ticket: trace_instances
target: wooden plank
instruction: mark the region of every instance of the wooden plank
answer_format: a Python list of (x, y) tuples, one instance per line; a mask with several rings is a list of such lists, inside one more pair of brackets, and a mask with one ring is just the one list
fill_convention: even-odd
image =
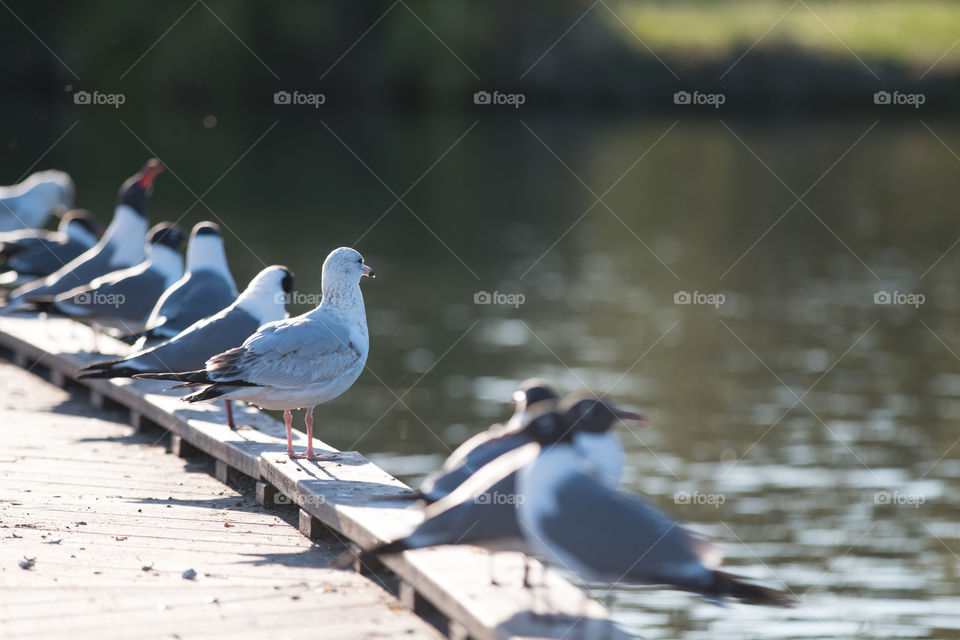
[[(366, 549), (406, 533), (420, 521), (421, 514), (410, 506), (411, 489), (356, 452), (341, 452), (316, 439), (313, 447), (340, 454), (330, 461), (314, 462), (287, 459), (284, 425), (253, 408), (234, 406), (238, 430), (228, 429), (222, 404), (186, 405), (166, 390), (168, 383), (130, 380), (90, 380), (90, 388), (169, 430), (174, 436), (214, 457), (218, 476), (225, 480), (231, 468), (257, 480), (259, 501), (289, 502), (300, 507), (300, 527), (310, 537), (333, 533)], [(383, 564), (399, 576), (407, 599), (415, 604), (420, 596), (453, 622), (450, 632), (455, 636), (480, 638), (579, 637), (628, 638), (608, 620), (605, 608), (552, 571), (534, 571), (545, 576), (543, 585), (532, 591), (522, 586), (522, 555), (496, 554), (498, 579), (503, 566), (516, 566), (516, 581), (494, 584), (477, 576), (489, 576), (494, 560), (486, 551), (464, 546), (415, 551), (383, 558)], [(105, 337), (96, 338), (88, 328), (68, 320), (50, 318), (41, 323), (31, 317), (0, 318), (0, 344), (30, 359), (44, 358), (44, 365), (71, 377), (77, 369), (104, 356), (88, 353), (95, 347), (107, 353), (123, 353), (127, 346)], [(307, 444), (304, 434), (294, 431), (295, 446), (302, 448)], [(96, 495), (97, 489), (75, 480), (73, 486)]]
[[(92, 411), (82, 395), (73, 396), (20, 369), (0, 361), (0, 383), (8, 392), (0, 401), (0, 567), (0, 636), (6, 639), (64, 638), (99, 640), (134, 637), (296, 637), (308, 629), (322, 629), (323, 638), (411, 637), (420, 640), (439, 640), (436, 630), (405, 609), (387, 591), (363, 576), (331, 567), (343, 545), (311, 543), (277, 513), (262, 509), (254, 499), (221, 484), (202, 470), (213, 466), (168, 455), (148, 433), (135, 434), (111, 412)], [(36, 562), (24, 570), (18, 564), (29, 557)], [(60, 452), (55, 459), (41, 455), (45, 451)], [(94, 480), (77, 492), (83, 478)], [(47, 478), (41, 486), (34, 477)]]

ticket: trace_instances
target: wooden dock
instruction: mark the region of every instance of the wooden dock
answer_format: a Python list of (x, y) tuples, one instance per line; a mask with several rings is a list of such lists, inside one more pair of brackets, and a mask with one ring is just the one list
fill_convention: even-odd
[[(183, 638), (222, 635), (284, 637), (307, 633), (328, 638), (405, 637), (498, 638), (627, 638), (607, 617), (605, 609), (551, 570), (533, 592), (521, 585), (523, 557), (462, 546), (420, 550), (383, 558), (384, 572), (371, 576), (330, 568), (348, 542), (365, 549), (402, 534), (418, 522), (419, 512), (408, 507), (409, 488), (355, 452), (344, 452), (333, 462), (288, 461), (283, 425), (251, 407), (236, 412), (238, 431), (226, 428), (221, 404), (184, 405), (165, 383), (125, 380), (83, 380), (89, 391), (77, 391), (71, 376), (81, 367), (127, 347), (68, 319), (19, 316), (0, 318), (0, 350), (21, 369), (0, 362), (6, 398), (0, 406), (0, 534), (4, 537), (0, 560), (0, 637), (76, 636), (123, 637), (147, 629), (151, 635)], [(304, 448), (306, 437), (298, 432), (294, 445)], [(318, 440), (315, 448), (336, 451)], [(496, 565), (497, 585), (489, 579)]]

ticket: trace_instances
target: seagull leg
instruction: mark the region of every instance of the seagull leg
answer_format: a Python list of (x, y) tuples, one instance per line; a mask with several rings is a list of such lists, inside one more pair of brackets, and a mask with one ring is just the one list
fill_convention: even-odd
[(305, 423), (307, 431), (308, 445), (306, 454), (301, 456), (308, 460), (315, 461), (329, 461), (337, 459), (337, 454), (315, 454), (313, 448), (313, 406), (307, 408), (305, 416)]
[(292, 459), (297, 457), (293, 450), (292, 437), (292, 412), (288, 409), (284, 411), (284, 421), (286, 429), (287, 443), (287, 449), (288, 457)]
[(313, 459), (314, 455), (313, 448), (313, 408), (315, 407), (311, 406), (306, 408), (305, 419), (305, 423), (307, 431), (308, 443), (306, 455), (307, 459)]
[(236, 429), (236, 425), (234, 421), (231, 401), (228, 399), (224, 400), (225, 405), (227, 420), (227, 425), (230, 429), (234, 430)]

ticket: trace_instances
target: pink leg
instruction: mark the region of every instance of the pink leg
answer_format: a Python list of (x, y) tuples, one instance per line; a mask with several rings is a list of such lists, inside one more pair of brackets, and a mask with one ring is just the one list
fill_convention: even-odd
[(307, 431), (308, 445), (306, 455), (307, 459), (314, 459), (313, 444), (313, 408), (315, 407), (311, 406), (306, 409), (305, 418), (305, 423)]
[(288, 448), (287, 446), (288, 457), (292, 459), (296, 457), (293, 449), (292, 438), (292, 414), (289, 409), (284, 411), (283, 415), (286, 428), (287, 442)]
[(224, 400), (225, 405), (227, 420), (227, 424), (230, 429), (237, 429), (234, 421), (231, 401), (228, 399)]
[(307, 459), (313, 461), (329, 461), (338, 459), (336, 454), (322, 454), (314, 453), (313, 444), (313, 411), (314, 407), (309, 407), (306, 412), (305, 417), (305, 422), (308, 439), (308, 446), (305, 454), (296, 454), (295, 457)]

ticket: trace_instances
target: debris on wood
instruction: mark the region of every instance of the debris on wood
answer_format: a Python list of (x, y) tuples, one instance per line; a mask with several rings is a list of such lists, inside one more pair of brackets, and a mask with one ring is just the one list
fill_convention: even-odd
[(36, 563), (36, 557), (30, 558), (25, 557), (23, 561), (19, 562), (19, 566), (21, 569), (28, 570), (32, 569)]
[(183, 572), (182, 578), (188, 580), (193, 580), (197, 577), (197, 572), (191, 568)]

